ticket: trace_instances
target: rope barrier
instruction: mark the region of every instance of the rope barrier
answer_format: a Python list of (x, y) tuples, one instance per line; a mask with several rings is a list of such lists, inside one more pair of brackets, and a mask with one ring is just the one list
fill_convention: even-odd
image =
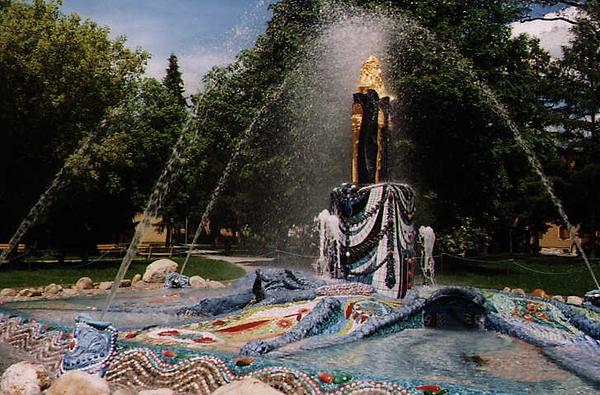
[(564, 275), (582, 273), (586, 272), (586, 270), (575, 271), (567, 272), (546, 272), (531, 268), (519, 263), (515, 260), (511, 258), (511, 259), (500, 260), (494, 261), (473, 259), (446, 253), (441, 253), (443, 254), (437, 256), (448, 256), (460, 260), (469, 262), (482, 263), (510, 263), (523, 269), (534, 273), (546, 275)]

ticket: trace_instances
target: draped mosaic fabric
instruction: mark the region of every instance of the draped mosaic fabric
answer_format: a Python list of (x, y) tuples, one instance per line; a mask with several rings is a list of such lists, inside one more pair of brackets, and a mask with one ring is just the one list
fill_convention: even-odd
[(321, 223), (321, 257), (319, 263), (322, 269), (330, 273), (332, 277), (370, 284), (382, 295), (395, 298), (403, 298), (408, 290), (412, 288), (415, 259), (414, 246), (415, 237), (413, 225), (415, 197), (414, 192), (410, 186), (404, 184), (385, 183), (361, 187), (346, 184), (334, 190), (331, 196), (331, 208), (329, 212), (324, 212), (319, 216)]

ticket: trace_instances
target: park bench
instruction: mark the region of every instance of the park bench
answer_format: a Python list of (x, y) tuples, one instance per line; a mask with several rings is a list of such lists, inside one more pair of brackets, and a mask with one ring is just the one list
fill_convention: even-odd
[(146, 259), (150, 259), (153, 256), (167, 256), (171, 257), (173, 255), (174, 247), (172, 246), (164, 246), (163, 244), (141, 243), (137, 246), (138, 254), (146, 256)]
[[(17, 252), (20, 253), (24, 253), (26, 249), (26, 245), (24, 244), (18, 244), (17, 247)], [(0, 251), (2, 251), (8, 248), (9, 244), (7, 243), (3, 244), (0, 244)]]
[(119, 254), (123, 253), (127, 250), (124, 246), (114, 243), (108, 243), (104, 244), (97, 244), (97, 250), (100, 254), (119, 253)]

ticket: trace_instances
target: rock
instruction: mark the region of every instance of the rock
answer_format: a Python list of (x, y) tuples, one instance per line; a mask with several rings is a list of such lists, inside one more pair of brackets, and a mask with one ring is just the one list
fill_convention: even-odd
[(131, 287), (132, 283), (132, 280), (124, 279), (123, 281), (122, 279), (119, 286), (122, 288)]
[(43, 291), (37, 288), (25, 288), (18, 293), (19, 296), (32, 297), (41, 296)]
[(215, 395), (234, 394), (253, 395), (274, 395), (283, 394), (283, 393), (258, 380), (250, 377), (249, 379), (237, 380), (222, 386), (212, 393)]
[(133, 390), (126, 388), (119, 388), (112, 393), (112, 395), (136, 395), (136, 391), (135, 393)]
[(132, 285), (133, 285), (138, 282), (142, 280), (142, 275), (138, 273), (134, 275), (131, 281)]
[(93, 289), (94, 287), (92, 280), (88, 277), (83, 277), (78, 280), (74, 286), (74, 288), (80, 291), (84, 290)]
[(225, 288), (225, 284), (224, 286), (221, 282), (215, 281), (210, 280), (209, 282), (208, 280), (208, 288)]
[(50, 375), (46, 369), (41, 365), (25, 361), (11, 365), (2, 375), (0, 382), (0, 394), (37, 395), (50, 386), (51, 380)]
[(113, 282), (111, 281), (107, 281), (99, 283), (98, 288), (100, 290), (108, 290), (112, 288)]
[(567, 298), (567, 302), (568, 304), (581, 305), (583, 302), (583, 298), (576, 296), (568, 296)]
[(204, 279), (200, 276), (195, 275), (197, 276), (194, 276), (190, 277), (190, 285), (194, 288), (208, 288), (209, 286), (209, 282)]
[(504, 287), (503, 290), (503, 292), (507, 292), (507, 293), (511, 292), (511, 288), (507, 287)]
[(175, 395), (174, 391), (168, 388), (161, 388), (159, 389), (147, 390), (143, 390), (139, 392), (138, 391), (138, 395)]
[(525, 291), (523, 289), (519, 288), (516, 288), (511, 290), (511, 292), (514, 294), (521, 295), (525, 295)]
[(542, 289), (537, 288), (532, 291), (531, 294), (533, 296), (544, 298), (549, 298), (549, 295)]
[(557, 301), (562, 302), (564, 303), (565, 301), (564, 297), (560, 295), (555, 295), (550, 299)]
[(51, 284), (50, 284), (44, 288), (44, 293), (46, 294), (53, 295), (57, 294), (62, 290), (62, 286), (53, 283)]
[(45, 393), (45, 395), (79, 395), (84, 393), (87, 395), (110, 395), (110, 389), (106, 380), (98, 376), (81, 371), (69, 371), (54, 381), (50, 387)]
[(17, 294), (18, 294), (16, 290), (12, 288), (5, 288), (0, 291), (0, 296), (6, 297), (10, 297), (17, 296)]
[(177, 271), (178, 265), (177, 263), (169, 259), (160, 259), (155, 261), (148, 265), (144, 274), (142, 278), (144, 282), (153, 283), (164, 283), (166, 279), (166, 276), (168, 273)]
[(62, 296), (66, 297), (70, 297), (75, 296), (79, 294), (78, 290), (77, 290), (73, 288), (67, 288), (62, 290)]

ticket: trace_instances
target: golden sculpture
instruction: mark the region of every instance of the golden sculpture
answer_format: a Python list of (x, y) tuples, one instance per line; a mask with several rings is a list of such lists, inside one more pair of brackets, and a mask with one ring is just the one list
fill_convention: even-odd
[[(377, 183), (384, 181), (386, 173), (387, 130), (389, 126), (389, 98), (383, 81), (380, 61), (375, 56), (370, 56), (362, 63), (357, 91), (354, 95), (354, 102), (352, 110), (353, 151), (352, 160), (352, 182), (356, 184)], [(375, 126), (377, 130), (376, 142), (371, 141), (375, 132)], [(376, 125), (373, 119), (363, 119), (367, 111), (366, 117), (376, 117)], [(376, 157), (372, 156), (376, 143)]]

